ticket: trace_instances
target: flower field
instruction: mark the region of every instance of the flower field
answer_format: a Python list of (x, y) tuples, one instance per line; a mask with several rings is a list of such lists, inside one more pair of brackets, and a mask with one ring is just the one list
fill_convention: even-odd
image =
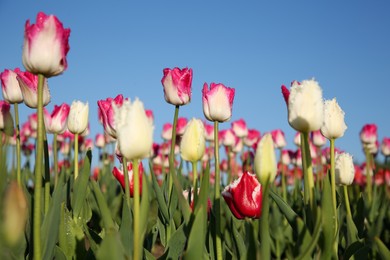
[[(289, 87), (281, 85), (280, 99), (285, 101), (288, 123), (296, 132), (294, 140), (296, 150), (286, 149), (287, 141), (282, 128), (266, 133), (248, 128), (244, 118), (230, 122), (234, 111), (236, 89), (220, 83), (203, 83), (202, 100), (192, 100), (192, 86), (193, 72), (191, 68), (163, 68), (161, 82), (165, 100), (174, 113), (172, 122), (167, 122), (160, 133), (161, 140), (155, 140), (154, 111), (145, 109), (142, 100), (115, 93), (106, 99), (83, 102), (75, 99), (72, 104), (60, 103), (50, 112), (44, 107), (51, 102), (47, 80), (53, 77), (66, 77), (70, 32), (56, 16), (39, 12), (34, 23), (26, 21), (22, 54), (24, 68), (6, 69), (0, 74), (3, 98), (0, 103), (0, 259), (253, 259), (390, 259), (390, 137), (379, 138), (376, 124), (365, 124), (360, 131), (360, 141), (367, 160), (362, 164), (356, 163), (348, 152), (336, 149), (337, 139), (342, 138), (347, 129), (342, 108), (336, 99), (323, 100), (321, 85), (313, 79), (292, 82)], [(191, 102), (202, 103), (204, 117), (188, 119), (180, 116), (180, 109)], [(99, 120), (103, 130), (93, 138), (90, 137), (89, 120)], [(31, 113), (26, 122), (19, 122), (19, 106), (31, 107)], [(98, 118), (89, 118), (89, 102), (97, 102)], [(92, 165), (92, 150), (98, 150), (98, 165)], [(385, 162), (377, 159), (379, 152), (384, 156)], [(227, 124), (230, 128), (221, 130)]]

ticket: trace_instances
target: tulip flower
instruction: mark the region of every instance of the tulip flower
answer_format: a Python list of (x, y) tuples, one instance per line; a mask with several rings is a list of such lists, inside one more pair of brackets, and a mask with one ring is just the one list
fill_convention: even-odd
[(146, 115), (149, 120), (150, 123), (153, 127), (154, 123), (154, 115), (152, 110), (148, 109), (149, 110), (145, 110)]
[(276, 129), (276, 130), (271, 131), (271, 133), (275, 147), (275, 148), (280, 149), (281, 149), (287, 145), (284, 132), (280, 129)]
[(163, 86), (164, 94), (166, 102), (167, 102), (173, 105), (179, 106), (188, 104), (191, 100), (192, 90), (191, 90), (193, 71), (192, 73), (192, 69), (185, 68), (181, 69), (176, 67), (172, 69), (166, 68), (163, 71), (163, 77), (161, 81)]
[(52, 113), (50, 114), (48, 113), (46, 109), (44, 109), (44, 120), (46, 128), (46, 130), (50, 133), (52, 133), (61, 134), (65, 132), (67, 125), (68, 116), (70, 111), (70, 107), (67, 103), (63, 103), (59, 106), (55, 105)]
[(338, 104), (335, 98), (331, 100), (326, 100), (324, 103), (324, 119), (323, 124), (321, 127), (321, 133), (328, 139), (336, 139), (342, 137), (347, 127), (344, 120), (344, 116), (345, 114)]
[(193, 118), (188, 123), (181, 140), (180, 147), (181, 157), (185, 160), (191, 162), (195, 162), (199, 161), (202, 157), (205, 151), (205, 132), (203, 124), (201, 120)]
[(86, 129), (88, 125), (89, 106), (88, 103), (84, 103), (80, 101), (73, 101), (71, 105), (69, 113), (68, 118), (67, 126), (70, 132), (74, 134), (82, 134)]
[(105, 100), (100, 100), (97, 102), (99, 110), (98, 111), (99, 113), (99, 117), (103, 125), (105, 132), (111, 136), (116, 139), (117, 138), (116, 127), (114, 118), (115, 118), (113, 106), (114, 103), (116, 107), (121, 107), (123, 104), (124, 99), (122, 94), (118, 94), (115, 98), (108, 98)]
[(9, 246), (16, 246), (18, 242), (20, 242), (23, 237), (24, 239), (25, 229), (29, 215), (28, 210), (28, 204), (26, 196), (22, 187), (13, 181), (9, 184), (7, 189), (4, 195), (4, 199), (2, 207), (3, 209), (2, 220), (1, 224), (3, 233), (3, 237)]
[(288, 110), (288, 121), (291, 127), (300, 132), (304, 133), (308, 133), (311, 131), (319, 130), (322, 125), (323, 121), (323, 109), (322, 90), (318, 83), (313, 79), (311, 80), (303, 80), (300, 84), (296, 81), (292, 82), (292, 85), (290, 91), (283, 85), (282, 90), (287, 106)]
[(97, 135), (96, 133), (95, 140), (95, 146), (101, 149), (102, 148), (105, 146), (105, 138), (103, 134), (99, 133)]
[(0, 77), (1, 81), (2, 89), (3, 96), (6, 101), (11, 104), (24, 102), (23, 101), (23, 96), (17, 79), (17, 75), (16, 71), (20, 72), (20, 68), (16, 68), (14, 71), (6, 69), (4, 72), (0, 73)]
[[(114, 176), (119, 182), (124, 191), (125, 188), (125, 178), (123, 169), (119, 169), (115, 166), (112, 171), (112, 173)], [(133, 197), (134, 193), (134, 184), (133, 169), (133, 165), (130, 161), (127, 165), (129, 179), (129, 183), (130, 197)], [(140, 162), (138, 168), (139, 166), (138, 170), (140, 185), (139, 193), (141, 196), (142, 192), (142, 179), (143, 173), (144, 171), (142, 162)]]
[(339, 185), (349, 185), (353, 183), (355, 173), (355, 169), (352, 156), (350, 154), (346, 153), (337, 153), (335, 159), (335, 168), (336, 184)]
[(326, 140), (325, 136), (321, 133), (321, 130), (318, 130), (311, 132), (311, 137), (312, 141), (315, 146), (320, 147), (324, 146), (326, 144)]
[(258, 181), (255, 174), (252, 174), (248, 172), (243, 172), (243, 174), (236, 180), (225, 188), (222, 195), (234, 216), (238, 219), (244, 219), (245, 217), (258, 219), (261, 215), (262, 201), (262, 186)]
[(184, 132), (187, 125), (187, 119), (183, 117), (179, 117), (177, 121), (176, 132), (177, 135), (183, 135)]
[[(13, 136), (14, 132), (14, 127), (13, 120), (12, 116), (10, 112), (10, 104), (5, 101), (0, 100), (0, 131), (3, 131), (6, 135), (11, 136)], [(0, 141), (1, 143), (1, 139)]]
[(231, 123), (231, 126), (233, 131), (237, 137), (242, 138), (246, 137), (248, 134), (248, 129), (246, 125), (246, 123), (244, 119), (240, 119)]
[(381, 150), (382, 154), (386, 157), (389, 157), (390, 155), (390, 138), (386, 137), (384, 137), (381, 144)]
[(140, 159), (149, 156), (153, 143), (153, 126), (150, 124), (145, 112), (143, 104), (137, 97), (136, 100), (131, 104), (129, 100), (125, 100), (122, 106), (118, 108), (114, 103), (113, 105), (115, 117), (115, 122), (118, 141), (119, 149), (122, 155), (126, 157), (127, 160)]
[[(23, 96), (23, 100), (26, 105), (31, 108), (37, 108), (38, 106), (38, 76), (35, 75), (27, 71), (24, 72), (20, 71), (16, 71), (17, 75), (17, 79)], [(47, 84), (47, 80), (45, 78), (43, 86), (43, 106), (45, 106), (50, 103), (51, 96), (50, 95), (49, 89)]]
[(361, 141), (365, 144), (375, 143), (377, 140), (378, 139), (377, 128), (376, 124), (367, 124), (365, 125), (364, 125), (360, 132), (360, 137)]
[(70, 29), (64, 29), (62, 24), (55, 15), (47, 15), (42, 12), (39, 12), (36, 19), (36, 24), (30, 24), (30, 20), (26, 20), (25, 29), (23, 51), (22, 57), (24, 67), (30, 72), (36, 74), (41, 74), (47, 77), (55, 76), (61, 74), (67, 67), (67, 61), (66, 56), (70, 48), (69, 47), (68, 39), (70, 34)]
[(277, 170), (277, 166), (275, 153), (273, 140), (271, 134), (267, 133), (260, 140), (256, 150), (255, 159), (254, 164), (256, 172), (262, 185), (266, 185), (266, 183), (272, 183), (275, 179)]
[(203, 122), (204, 124), (205, 132), (205, 136), (206, 140), (210, 142), (214, 141), (214, 126), (206, 123), (207, 122)]
[(230, 120), (232, 113), (232, 109), (235, 93), (235, 89), (227, 87), (220, 83), (219, 84), (213, 83), (210, 84), (210, 90), (208, 87), (207, 83), (205, 83), (202, 91), (203, 111), (205, 116), (209, 121), (213, 121), (224, 122)]
[(254, 129), (248, 129), (248, 134), (245, 138), (244, 136), (244, 144), (249, 147), (251, 147), (259, 141), (261, 137), (261, 133), (258, 130)]
[(221, 130), (219, 133), (219, 138), (221, 142), (224, 146), (229, 146), (231, 147), (235, 145), (236, 141), (236, 137), (234, 133), (231, 129), (227, 129), (225, 130)]
[(172, 139), (172, 135), (173, 127), (171, 123), (165, 123), (163, 126), (163, 128), (161, 136), (165, 141), (168, 141)]

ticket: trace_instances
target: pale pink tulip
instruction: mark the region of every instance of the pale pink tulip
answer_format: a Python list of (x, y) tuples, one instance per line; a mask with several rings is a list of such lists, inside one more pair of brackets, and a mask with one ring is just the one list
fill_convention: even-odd
[(66, 56), (70, 48), (69, 45), (68, 40), (70, 33), (70, 29), (65, 29), (56, 16), (52, 15), (47, 15), (42, 12), (39, 12), (36, 19), (36, 24), (30, 24), (30, 20), (26, 20), (25, 29), (23, 51), (22, 57), (24, 67), (30, 72), (36, 74), (42, 74), (46, 77), (56, 76), (62, 73), (67, 67), (67, 61)]
[(276, 129), (276, 130), (271, 131), (272, 138), (275, 146), (275, 148), (280, 149), (286, 146), (287, 144), (284, 132), (280, 129)]
[(118, 94), (115, 98), (110, 98), (110, 97), (104, 100), (100, 100), (97, 102), (99, 110), (98, 109), (99, 120), (102, 122), (105, 132), (111, 136), (116, 139), (117, 137), (117, 131), (115, 121), (115, 114), (112, 106), (114, 103), (116, 107), (120, 108), (123, 104), (124, 99), (122, 94)]
[(44, 118), (46, 129), (49, 133), (61, 134), (65, 132), (67, 125), (67, 121), (70, 109), (70, 108), (69, 104), (63, 103), (59, 106), (55, 105), (52, 113), (50, 114), (48, 113), (46, 109), (44, 109)]
[(248, 129), (245, 120), (241, 118), (241, 119), (235, 121), (231, 123), (231, 126), (233, 131), (237, 137), (242, 138), (246, 137), (248, 134)]
[(173, 105), (184, 105), (190, 102), (192, 93), (191, 87), (192, 83), (192, 69), (185, 68), (181, 69), (176, 67), (172, 69), (166, 68), (163, 71), (163, 77), (161, 81), (163, 86), (164, 94), (166, 102), (167, 102)]
[(244, 144), (249, 147), (251, 147), (255, 144), (257, 144), (261, 137), (261, 133), (258, 130), (254, 129), (248, 129), (248, 134), (244, 139)]
[[(38, 76), (31, 73), (27, 71), (24, 72), (20, 71), (16, 71), (17, 75), (17, 79), (23, 96), (23, 100), (26, 105), (31, 108), (37, 108), (38, 104)], [(51, 96), (50, 95), (49, 89), (47, 83), (47, 79), (44, 80), (43, 89), (43, 106), (45, 106), (50, 103)]]
[(235, 89), (227, 87), (222, 84), (211, 83), (209, 88), (206, 82), (204, 84), (202, 92), (203, 111), (205, 116), (208, 120), (213, 121), (224, 122), (230, 120), (232, 113), (232, 109), (235, 93)]
[(323, 135), (320, 130), (316, 130), (316, 131), (311, 132), (311, 139), (312, 141), (315, 146), (320, 147), (324, 146), (326, 144), (327, 140)]
[(3, 96), (6, 101), (11, 104), (24, 102), (23, 101), (23, 96), (17, 79), (17, 75), (16, 71), (20, 71), (21, 70), (17, 67), (14, 71), (6, 69), (1, 73), (0, 74), (2, 89)]

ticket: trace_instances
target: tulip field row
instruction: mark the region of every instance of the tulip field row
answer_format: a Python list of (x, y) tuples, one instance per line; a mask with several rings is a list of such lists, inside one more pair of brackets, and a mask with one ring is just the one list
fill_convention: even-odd
[[(55, 105), (51, 112), (44, 107), (50, 103), (50, 94), (47, 82), (51, 77), (62, 76), (68, 67), (67, 58), (71, 30), (66, 28), (56, 16), (39, 12), (35, 24), (26, 21), (22, 54), (24, 70), (5, 68), (0, 75), (3, 97), (0, 104), (0, 259), (268, 259), (390, 259), (390, 138), (385, 137), (380, 141), (375, 124), (365, 124), (360, 131), (360, 141), (367, 161), (358, 165), (349, 153), (336, 148), (337, 141), (348, 130), (344, 120), (345, 114), (336, 99), (323, 100), (321, 85), (313, 79), (292, 82), (290, 87), (282, 85), (280, 97), (286, 104), (289, 125), (296, 131), (294, 141), (297, 150), (289, 150), (283, 130), (276, 129), (268, 133), (248, 128), (244, 119), (231, 121), (236, 90), (221, 83), (204, 83), (201, 100), (192, 100), (192, 68), (163, 68), (161, 83), (165, 100), (174, 112), (172, 122), (168, 122), (162, 127), (161, 140), (153, 140), (155, 128), (153, 111), (145, 109), (142, 101), (115, 93), (105, 99), (88, 101), (97, 103), (102, 132), (91, 138), (89, 124), (89, 103), (76, 100), (70, 105), (65, 103)], [(202, 102), (204, 118), (187, 119), (180, 116), (180, 109), (191, 102)], [(25, 105), (32, 109), (27, 121), (19, 123), (19, 107)], [(92, 150), (98, 151), (97, 165), (92, 166)], [(384, 162), (377, 159), (379, 152), (385, 157)], [(219, 128), (228, 124), (228, 130)]]

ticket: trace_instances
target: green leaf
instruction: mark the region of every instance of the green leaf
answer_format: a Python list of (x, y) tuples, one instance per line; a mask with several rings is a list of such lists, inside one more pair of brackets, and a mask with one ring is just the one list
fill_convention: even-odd
[[(152, 178), (152, 182), (153, 188), (155, 192), (157, 201), (159, 205), (159, 210), (164, 218), (165, 222), (165, 223), (169, 223), (169, 219), (170, 221), (167, 205), (165, 201), (163, 193), (161, 190), (160, 186), (159, 186), (155, 175), (153, 171), (151, 170), (150, 175), (151, 173)], [(152, 169), (151, 161), (150, 163), (149, 161), (149, 168)]]
[[(123, 197), (122, 217), (121, 225), (120, 226), (119, 231), (123, 245), (127, 254), (132, 256), (133, 245), (132, 226), (133, 224), (132, 219), (128, 205), (125, 199)], [(127, 196), (124, 193), (123, 196)]]
[(231, 228), (233, 233), (233, 237), (238, 250), (239, 258), (240, 259), (246, 259), (247, 251), (246, 246), (244, 240), (242, 236), (237, 229), (235, 222), (236, 221), (231, 221)]
[(112, 231), (107, 233), (102, 242), (96, 254), (96, 259), (106, 260), (109, 259), (130, 259), (130, 256), (126, 254), (123, 246), (121, 241), (119, 233), (115, 231)]
[(188, 203), (184, 197), (183, 194), (183, 190), (181, 185), (175, 173), (172, 175), (174, 187), (179, 201), (179, 205), (186, 224), (188, 224), (190, 220), (191, 214), (191, 210)]
[(368, 252), (369, 247), (364, 245), (365, 244), (359, 241), (356, 241), (347, 247), (344, 253), (343, 258), (344, 259), (350, 259), (351, 257), (355, 257), (355, 259), (368, 259)]
[(92, 186), (92, 190), (96, 201), (98, 206), (103, 220), (104, 227), (108, 233), (109, 230), (115, 230), (116, 228), (112, 217), (110, 211), (108, 207), (105, 199), (96, 181), (90, 181), (90, 186)]
[(147, 250), (145, 249), (143, 250), (144, 254), (144, 258), (147, 260), (153, 260), (157, 259)]
[(61, 203), (61, 216), (59, 230), (59, 246), (61, 250), (61, 251), (67, 258), (71, 259), (75, 252), (76, 246), (76, 239), (73, 233), (73, 230), (71, 226), (72, 219), (71, 212), (69, 212), (65, 206), (65, 203)]
[(318, 207), (317, 214), (317, 219), (313, 234), (312, 233), (312, 238), (311, 242), (304, 247), (302, 249), (303, 253), (296, 259), (311, 259), (312, 257), (312, 253), (316, 246), (321, 233), (322, 226), (322, 222), (320, 213), (320, 209)]
[(54, 250), (54, 259), (59, 260), (66, 260), (68, 259), (65, 254), (61, 249), (60, 247), (56, 246)]
[(375, 237), (374, 240), (375, 243), (377, 247), (378, 251), (383, 259), (390, 259), (390, 251), (386, 246), (380, 239), (379, 237)]
[(61, 205), (64, 199), (65, 190), (66, 186), (62, 177), (60, 179), (55, 190), (54, 190), (52, 199), (50, 203), (48, 212), (43, 221), (41, 228), (41, 236), (43, 249), (43, 253), (44, 259), (52, 258), (57, 240), (59, 231), (60, 219)]
[(149, 219), (150, 197), (149, 199), (149, 182), (147, 177), (144, 173), (143, 177), (142, 188), (142, 197), (140, 205), (140, 222), (141, 228), (140, 226), (141, 238), (141, 246), (143, 243), (144, 239), (144, 235), (145, 235)]
[(335, 225), (335, 221), (333, 217), (333, 209), (332, 200), (331, 187), (329, 178), (331, 177), (329, 173), (328, 176), (323, 179), (323, 193), (321, 205), (322, 215), (323, 237), (323, 241), (321, 249), (323, 250), (321, 255), (322, 259), (330, 259), (333, 254), (333, 247), (335, 240), (335, 231), (334, 227)]
[(184, 224), (182, 224), (172, 235), (172, 236), (168, 242), (168, 244), (165, 252), (161, 259), (179, 259), (181, 256), (183, 252), (186, 243), (187, 237), (184, 228)]
[(77, 178), (74, 183), (72, 202), (73, 216), (74, 218), (78, 218), (86, 197), (87, 193), (88, 182), (90, 178), (90, 172), (92, 156), (91, 150), (88, 150), (85, 157), (83, 168), (81, 172)]
[(188, 240), (188, 247), (186, 252), (184, 256), (184, 259), (202, 259), (204, 251), (206, 236), (206, 232), (205, 228), (207, 220), (206, 211), (208, 210), (202, 205), (201, 205), (196, 215), (195, 214), (195, 219), (192, 225), (191, 231)]

